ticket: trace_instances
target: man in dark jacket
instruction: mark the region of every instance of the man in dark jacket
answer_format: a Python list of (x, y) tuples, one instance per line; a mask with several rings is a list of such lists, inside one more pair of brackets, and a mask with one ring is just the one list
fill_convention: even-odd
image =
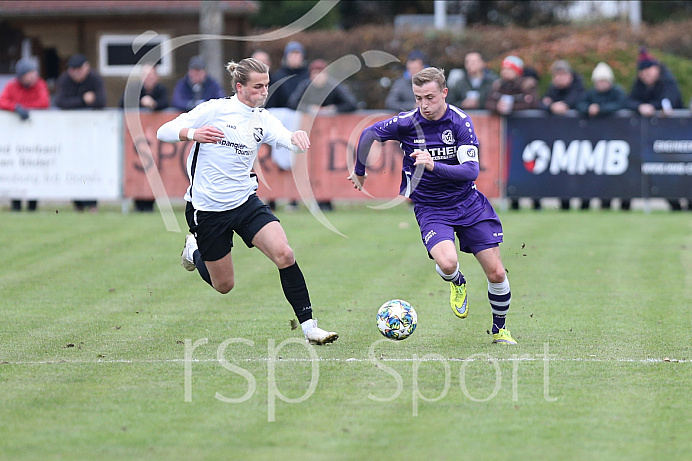
[[(644, 117), (652, 117), (659, 111), (664, 116), (674, 109), (683, 109), (681, 93), (674, 77), (670, 71), (642, 47), (637, 62), (637, 77), (631, 89), (627, 104), (628, 108), (636, 111)], [(678, 211), (683, 208), (677, 198), (669, 198), (668, 202), (673, 210)]]
[[(563, 115), (568, 111), (575, 108), (576, 104), (584, 89), (581, 76), (572, 70), (570, 65), (564, 60), (557, 60), (551, 66), (551, 83), (541, 101), (540, 108), (554, 115)], [(570, 207), (570, 199), (567, 197), (562, 197), (560, 201), (562, 210), (568, 210)]]
[(219, 83), (207, 73), (205, 60), (200, 56), (193, 56), (189, 61), (187, 74), (177, 82), (171, 100), (171, 106), (184, 111), (188, 111), (196, 107), (199, 103), (213, 99), (221, 98), (225, 97), (225, 92)]
[[(76, 54), (69, 57), (67, 64), (68, 69), (59, 76), (56, 85), (56, 94), (55, 105), (62, 109), (99, 109), (106, 106), (106, 94), (103, 80), (91, 67), (85, 56), (81, 54)], [(97, 211), (97, 200), (74, 200), (73, 203), (76, 210), (80, 212), (86, 210)]]
[(106, 95), (104, 83), (102, 79), (96, 72), (91, 69), (90, 64), (84, 55), (80, 54), (76, 54), (69, 57), (67, 64), (68, 69), (59, 76), (56, 83), (56, 94), (55, 105), (62, 109), (91, 109), (102, 108), (106, 106)]
[(300, 83), (309, 79), (309, 73), (305, 63), (306, 52), (302, 44), (296, 41), (291, 41), (285, 47), (282, 62), (282, 67), (278, 70), (270, 75), (270, 95), (265, 104), (266, 108), (282, 108), (289, 107), (289, 100), (291, 96)]
[(569, 109), (574, 109), (579, 98), (584, 91), (584, 88), (581, 76), (572, 70), (569, 64), (563, 60), (558, 60), (553, 63), (551, 67), (552, 80), (545, 95), (541, 100), (540, 107), (556, 115), (564, 115)]
[(681, 93), (674, 77), (667, 68), (642, 48), (637, 63), (637, 77), (631, 89), (627, 103), (627, 107), (638, 112), (641, 116), (650, 117), (658, 111), (665, 113), (673, 109), (679, 109), (683, 108)]
[[(285, 46), (280, 69), (270, 74), (269, 96), (264, 106), (287, 127), (291, 130), (295, 130), (299, 128), (300, 119), (295, 112), (289, 108), (289, 101), (298, 86), (303, 82), (310, 81), (308, 69), (306, 65), (306, 52), (304, 47), (300, 42), (292, 41)], [(290, 150), (279, 146), (273, 146), (271, 155), (273, 162), (279, 167), (280, 171), (286, 171), (292, 169), (292, 154)], [(291, 200), (287, 205), (286, 210), (290, 211), (297, 208), (297, 200)], [(271, 200), (267, 203), (273, 210), (276, 205), (275, 201)]]

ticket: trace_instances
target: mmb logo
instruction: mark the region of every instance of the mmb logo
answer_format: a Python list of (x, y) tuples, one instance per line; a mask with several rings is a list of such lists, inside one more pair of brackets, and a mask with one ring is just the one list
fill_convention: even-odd
[(522, 154), (522, 160), (526, 170), (536, 175), (542, 174), (547, 171), (554, 176), (563, 172), (572, 175), (583, 175), (588, 172), (592, 172), (597, 175), (621, 175), (627, 171), (629, 164), (630, 145), (624, 140), (599, 140), (594, 146), (590, 140), (574, 140), (567, 144), (562, 140), (556, 140), (551, 148), (544, 140), (534, 140), (525, 147)]

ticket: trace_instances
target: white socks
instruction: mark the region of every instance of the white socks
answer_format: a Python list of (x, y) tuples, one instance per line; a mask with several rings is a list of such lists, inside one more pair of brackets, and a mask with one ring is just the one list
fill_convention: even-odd
[(309, 319), (302, 323), (301, 322), (301, 327), (304, 334), (306, 334), (312, 329), (316, 327), (316, 323), (315, 319)]
[(457, 265), (456, 269), (454, 273), (450, 275), (445, 274), (437, 264), (436, 265), (436, 270), (441, 277), (445, 280), (450, 282), (454, 280), (456, 278), (459, 271), (459, 263), (457, 263)]

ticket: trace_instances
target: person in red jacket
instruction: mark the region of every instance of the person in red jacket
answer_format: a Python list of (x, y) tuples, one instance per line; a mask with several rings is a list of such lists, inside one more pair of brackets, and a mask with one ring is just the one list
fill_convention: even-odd
[[(50, 103), (49, 92), (46, 82), (39, 76), (37, 63), (32, 58), (22, 58), (17, 62), (15, 67), (16, 73), (16, 78), (7, 83), (0, 94), (0, 109), (14, 112), (23, 120), (29, 119), (29, 109), (45, 109), (49, 107)], [(12, 199), (11, 206), (13, 211), (21, 211), (21, 199)], [(37, 200), (29, 200), (27, 206), (29, 211), (36, 211)]]
[(0, 109), (10, 111), (16, 112), (23, 121), (29, 119), (29, 113), (28, 109), (45, 109), (49, 107), (50, 103), (48, 87), (45, 81), (39, 76), (37, 64), (32, 58), (22, 58), (16, 64), (16, 78), (7, 83), (0, 95)]

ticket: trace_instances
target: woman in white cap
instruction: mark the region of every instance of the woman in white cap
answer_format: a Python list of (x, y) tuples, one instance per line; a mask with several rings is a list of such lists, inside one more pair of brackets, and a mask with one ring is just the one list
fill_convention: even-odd
[(576, 108), (582, 115), (589, 117), (595, 117), (611, 115), (618, 110), (625, 108), (625, 103), (627, 96), (623, 88), (615, 82), (614, 74), (610, 66), (604, 62), (599, 62), (592, 72), (592, 78), (593, 87), (582, 94), (581, 97), (577, 103)]
[[(592, 78), (593, 87), (582, 94), (576, 106), (576, 110), (582, 115), (590, 118), (610, 116), (617, 111), (625, 108), (627, 96), (624, 89), (619, 85), (615, 83), (614, 73), (609, 65), (604, 62), (599, 62), (592, 72)], [(611, 198), (601, 198), (601, 208), (605, 209), (610, 208), (611, 202)], [(586, 210), (589, 206), (589, 198), (582, 198), (581, 208)], [(628, 210), (630, 203), (629, 199), (622, 199), (621, 207)]]

